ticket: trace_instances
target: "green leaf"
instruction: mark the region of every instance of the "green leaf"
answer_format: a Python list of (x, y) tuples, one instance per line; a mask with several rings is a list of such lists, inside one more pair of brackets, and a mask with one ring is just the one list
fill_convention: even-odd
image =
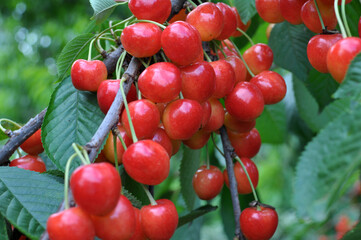
[(113, 0), (89, 0), (92, 7), (94, 11), (94, 15), (93, 15), (92, 19), (95, 19), (97, 24), (99, 24), (106, 20), (111, 14), (116, 6), (117, 6), (117, 3)]
[(240, 16), (243, 23), (246, 24), (253, 16), (257, 14), (257, 11), (255, 5), (255, 0), (236, 0), (238, 1), (234, 1), (234, 5), (236, 8)]
[(354, 36), (358, 36), (358, 25), (359, 19), (361, 15), (361, 5), (360, 1), (351, 1), (350, 3), (346, 5), (346, 18), (350, 28), (353, 37)]
[(123, 187), (122, 188), (122, 194), (128, 198), (134, 207), (139, 208), (143, 207), (142, 206), (142, 202), (139, 200), (130, 192)]
[[(12, 123), (5, 120), (1, 122), (2, 126), (3, 127), (8, 130), (14, 131), (19, 129), (20, 128), (16, 125)], [(10, 138), (6, 135), (1, 129), (0, 131), (0, 141), (3, 140)]]
[(202, 217), (201, 217), (188, 224), (184, 225), (181, 227), (177, 228), (174, 234), (171, 239), (172, 240), (185, 240), (183, 239), (192, 240), (197, 240), (201, 239), (201, 230), (204, 222), (204, 218)]
[(6, 220), (0, 213), (0, 239), (5, 240), (10, 240), (9, 236), (10, 236), (11, 232), (9, 231), (10, 229), (8, 227), (8, 223), (7, 225)]
[(361, 223), (359, 222), (353, 229), (346, 233), (342, 239), (343, 240), (357, 240), (361, 239)]
[(93, 38), (94, 36), (93, 34), (89, 33), (85, 34), (83, 34), (76, 37), (66, 44), (66, 45), (61, 52), (57, 60), (58, 81), (62, 81), (66, 75), (73, 63), (84, 50), (88, 48), (88, 46)]
[[(125, 190), (130, 194), (134, 196), (134, 198), (140, 202), (140, 205), (140, 206), (150, 204), (149, 200), (141, 184), (135, 181), (124, 171), (121, 173), (121, 177), (123, 189), (127, 189)], [(134, 201), (137, 205), (138, 206), (139, 204)]]
[(187, 206), (188, 210), (192, 210), (193, 209), (196, 197), (196, 194), (193, 188), (192, 183), (193, 176), (196, 171), (199, 167), (200, 163), (201, 150), (192, 150), (188, 148), (184, 147), (183, 157), (181, 162), (180, 169), (180, 173), (181, 193)]
[(257, 120), (257, 124), (256, 127), (260, 134), (263, 143), (267, 143), (276, 144), (282, 143), (285, 141), (287, 124), (286, 119), (286, 112), (285, 105), (282, 103), (272, 105), (266, 105), (262, 114)]
[(45, 229), (47, 220), (52, 213), (56, 212), (63, 199), (63, 185), (53, 179), (45, 174), (40, 174), (36, 172), (12, 167), (0, 167), (0, 213), (15, 227), (20, 231), (32, 239), (38, 239)]
[[(42, 127), (42, 141), (46, 152), (49, 157), (61, 171), (65, 171), (65, 166), (69, 158), (74, 152), (72, 145), (74, 142), (84, 146), (88, 142), (89, 142), (101, 123), (104, 117), (104, 115), (99, 108), (97, 102), (96, 94), (85, 91), (78, 91), (73, 86), (70, 77), (68, 77), (59, 84), (52, 96), (50, 102)], [(72, 165), (74, 169), (77, 164), (81, 163), (78, 161), (77, 163)]]
[(298, 78), (302, 80), (306, 80), (308, 73), (312, 68), (308, 60), (307, 51), (306, 51), (308, 42), (313, 35), (314, 34), (303, 25), (293, 25), (285, 21), (282, 23), (276, 24), (272, 31), (269, 41), (269, 45), (273, 51), (275, 64), (294, 73)]
[(320, 222), (324, 220), (332, 208), (333, 204), (340, 196), (343, 185), (351, 175), (361, 164), (360, 148), (361, 138), (361, 133), (359, 130), (361, 127), (361, 108), (359, 104), (355, 109), (344, 114), (327, 125), (306, 147), (300, 158), (299, 162), (296, 169), (295, 190), (293, 202), (298, 214), (302, 217), (310, 219), (314, 221)]
[(210, 212), (214, 211), (219, 207), (210, 205), (206, 205), (201, 207), (200, 207), (192, 211), (188, 214), (179, 218), (178, 227), (178, 228), (188, 223), (193, 221), (193, 220), (198, 218)]

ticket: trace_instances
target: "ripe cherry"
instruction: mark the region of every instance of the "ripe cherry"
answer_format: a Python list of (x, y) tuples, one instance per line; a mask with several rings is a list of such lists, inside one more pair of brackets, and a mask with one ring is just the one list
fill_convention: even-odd
[(236, 85), (238, 82), (246, 81), (247, 71), (247, 70), (243, 62), (239, 57), (235, 56), (230, 56), (225, 59), (228, 63), (230, 63), (234, 71), (235, 75), (235, 81)]
[(229, 94), (232, 91), (235, 84), (235, 73), (231, 64), (228, 62), (224, 60), (217, 60), (219, 61), (210, 62), (210, 63), (214, 70), (215, 74), (215, 89), (212, 97), (218, 98), (222, 98)]
[(170, 200), (166, 199), (161, 199), (156, 201), (158, 205), (149, 205), (143, 206), (140, 211), (141, 219), (143, 230), (148, 238), (154, 240), (161, 240), (170, 239), (173, 235), (177, 227), (178, 223), (178, 214), (175, 205)]
[(280, 7), (281, 13), (285, 20), (292, 24), (296, 25), (298, 24), (302, 24), (301, 11), (301, 9), (303, 5), (307, 0), (280, 0)]
[(186, 140), (183, 140), (184, 145), (192, 149), (200, 149), (206, 145), (210, 137), (210, 132), (203, 130), (205, 129), (201, 129), (195, 133), (192, 137)]
[(134, 233), (130, 239), (128, 240), (147, 240), (147, 238), (143, 230), (141, 221), (140, 210), (137, 208), (133, 207), (134, 212), (135, 216), (135, 229)]
[(173, 151), (172, 142), (171, 140), (163, 128), (159, 127), (158, 127), (154, 134), (150, 139), (154, 141), (155, 142), (159, 143), (160, 145), (164, 147), (164, 148), (167, 152), (170, 158), (172, 155), (172, 149)]
[(250, 207), (245, 209), (241, 212), (240, 219), (240, 225), (243, 233), (247, 239), (252, 240), (266, 240), (270, 239), (273, 235), (277, 228), (278, 222), (278, 214), (274, 209), (266, 207), (260, 206), (258, 207)]
[[(320, 20), (317, 11), (314, 1), (315, 0), (309, 0), (303, 4), (301, 11), (301, 17), (304, 24), (305, 24), (307, 28), (316, 33), (320, 33), (322, 32), (322, 28)], [(327, 6), (318, 1), (318, 5), (324, 24), (327, 29), (333, 29), (337, 26), (337, 21), (334, 9), (332, 6)]]
[[(244, 24), (240, 17), (240, 16), (236, 8), (237, 7), (233, 7), (231, 8), (235, 15), (236, 15), (237, 23), (237, 28), (239, 28), (243, 31), (246, 32), (248, 29), (251, 23), (251, 20), (248, 21), (247, 24)], [(233, 37), (238, 37), (242, 36), (242, 33), (236, 29), (233, 33), (232, 36)]]
[(46, 171), (46, 166), (42, 159), (39, 156), (35, 155), (28, 155), (12, 160), (9, 165), (11, 167), (16, 167), (24, 169), (41, 173)]
[(129, 0), (128, 6), (130, 10), (136, 18), (141, 19), (151, 20), (156, 22), (163, 23), (166, 21), (169, 16), (171, 12), (171, 1), (169, 0)]
[(19, 146), (25, 152), (31, 155), (37, 155), (43, 152), (44, 150), (41, 139), (41, 129), (39, 129)]
[(250, 131), (251, 132), (245, 133), (240, 133), (229, 131), (228, 130), (228, 135), (232, 145), (234, 147), (236, 154), (240, 157), (246, 157), (251, 158), (255, 156), (259, 151), (261, 146), (261, 140), (260, 135), (257, 129), (255, 128)]
[(77, 59), (73, 64), (71, 68), (71, 76), (72, 82), (75, 88), (79, 90), (88, 91), (97, 91), (99, 86), (102, 81), (106, 80), (107, 76), (107, 69), (105, 65), (102, 61), (97, 60), (91, 61), (81, 59)]
[(212, 111), (212, 109), (211, 104), (209, 100), (206, 101), (201, 104), (203, 111), (202, 121), (201, 124), (201, 128), (205, 127), (208, 123), (210, 119)]
[(80, 240), (78, 239), (87, 240), (93, 240), (95, 236), (95, 233), (92, 222), (88, 214), (86, 213), (78, 207), (74, 207), (57, 213), (52, 214), (48, 219), (47, 224), (47, 231), (51, 240), (65, 240), (63, 239), (72, 240)]
[(217, 130), (222, 127), (222, 126), (224, 122), (224, 118), (225, 112), (223, 106), (218, 99), (214, 98), (211, 98), (209, 101), (211, 105), (211, 114), (210, 118), (208, 122), (203, 128), (206, 132), (212, 132)]
[(252, 72), (255, 75), (263, 71), (269, 70), (272, 64), (273, 60), (273, 52), (271, 48), (267, 45), (262, 43), (259, 43), (254, 45), (245, 51), (243, 55), (244, 59)]
[(228, 38), (236, 31), (237, 25), (237, 17), (230, 6), (222, 2), (218, 2), (216, 5), (223, 15), (223, 23), (224, 25), (222, 30), (219, 36), (215, 38), (218, 40), (224, 40)]
[(80, 166), (72, 174), (70, 180), (70, 185), (75, 201), (78, 205), (81, 208), (89, 214), (102, 216), (107, 214), (113, 210), (118, 201), (121, 189), (121, 181), (118, 171), (109, 163), (104, 162), (102, 163), (98, 163)]
[(256, 9), (260, 17), (265, 21), (271, 23), (279, 23), (285, 20), (282, 15), (281, 13), (280, 6), (280, 0), (257, 0), (255, 1)]
[[(113, 135), (113, 134), (111, 131), (107, 139), (104, 147), (102, 151), (106, 159), (110, 162), (115, 163)], [(127, 135), (126, 132), (125, 128), (120, 124), (118, 124), (117, 128), (118, 128), (120, 136), (121, 136), (124, 142), (127, 147), (131, 145), (133, 141), (132, 142), (132, 138)], [(116, 142), (117, 146), (117, 160), (120, 165), (122, 162), (122, 157), (125, 151), (121, 142), (117, 136)]]
[(155, 185), (159, 184), (165, 180), (168, 176), (170, 168), (170, 163), (169, 156), (166, 150), (160, 144), (155, 142), (151, 140), (143, 140), (137, 142), (133, 144), (127, 149), (123, 155), (123, 163), (125, 170), (131, 178), (132, 177), (135, 181), (148, 185)]
[(123, 46), (125, 50), (133, 56), (139, 58), (150, 57), (157, 53), (161, 48), (161, 36), (162, 32), (158, 26), (154, 24), (150, 23), (138, 23), (125, 27), (121, 35), (121, 41)]
[(220, 192), (222, 189), (224, 182), (223, 175), (221, 171), (215, 166), (210, 165), (208, 169), (206, 165), (202, 165), (196, 172), (193, 177), (192, 184), (195, 191), (198, 197), (203, 200), (210, 200), (217, 196)]
[(256, 120), (248, 121), (240, 121), (235, 118), (230, 114), (227, 111), (225, 114), (224, 124), (228, 130), (235, 132), (242, 133), (246, 133), (250, 131), (254, 128), (256, 124)]

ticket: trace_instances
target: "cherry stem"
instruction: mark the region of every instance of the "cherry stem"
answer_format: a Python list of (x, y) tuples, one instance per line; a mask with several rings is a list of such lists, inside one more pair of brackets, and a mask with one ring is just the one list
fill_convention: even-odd
[(205, 50), (203, 50), (204, 55), (206, 58), (208, 62), (212, 62), (211, 58), (209, 56)]
[(117, 62), (116, 67), (116, 79), (120, 79), (121, 71), (123, 63), (124, 63), (125, 57), (127, 53), (125, 50), (124, 50), (120, 56)]
[(115, 167), (118, 172), (118, 167), (119, 167), (118, 163), (117, 148), (117, 137), (114, 133), (113, 136), (113, 141), (114, 155)]
[(81, 151), (80, 153), (79, 147), (80, 147), (82, 151), (84, 149), (81, 146), (74, 143), (73, 142), (72, 146), (78, 156), (84, 165), (90, 164), (90, 161), (85, 158), (84, 157), (82, 153)]
[(148, 64), (144, 62), (144, 60), (139, 58), (140, 61), (145, 68), (146, 68), (150, 65), (146, 65)]
[(68, 159), (65, 169), (64, 187), (64, 201), (65, 209), (69, 209), (70, 207), (68, 194), (69, 184), (69, 175), (70, 167), (72, 160), (79, 154), (75, 153)]
[(120, 132), (117, 127), (113, 127), (112, 131), (114, 135), (116, 135), (120, 141), (125, 151), (127, 148), (127, 147), (124, 141), (124, 140), (121, 135)]
[(18, 147), (16, 150), (19, 157), (22, 157), (22, 155)]
[(344, 25), (346, 30), (347, 36), (351, 37), (352, 35), (347, 21), (346, 14), (346, 10), (345, 8), (346, 4), (346, 0), (342, 0), (341, 9), (342, 16)]
[[(226, 53), (224, 51), (221, 46), (219, 46), (215, 41), (214, 44), (215, 45), (217, 49), (219, 49), (225, 58), (227, 58), (228, 57)], [(219, 59), (218, 53), (216, 51), (218, 58)]]
[(318, 6), (317, 0), (314, 0), (315, 8), (316, 6), (317, 14), (318, 14), (322, 29), (325, 30), (325, 26)]
[(184, 99), (184, 97), (181, 91), (179, 94), (179, 98), (182, 99)]
[(162, 57), (165, 62), (169, 62), (169, 60), (166, 56), (162, 50), (160, 53)]
[(225, 157), (225, 155), (217, 145), (214, 138), (214, 133), (211, 133), (211, 136), (213, 144), (216, 150), (224, 157)]
[(192, 0), (188, 0), (189, 3), (192, 4), (192, 5), (195, 9), (197, 7), (197, 3), (196, 5)]
[(248, 180), (252, 190), (255, 200), (258, 202), (258, 198), (254, 187), (248, 172), (244, 165), (244, 164), (240, 159), (239, 157), (234, 158), (240, 163), (243, 169), (246, 174)]
[(138, 20), (134, 20), (132, 23), (142, 22), (155, 24), (156, 25), (162, 29), (163, 29), (163, 30), (167, 27), (165, 26), (164, 25), (154, 21), (141, 19), (136, 19)]
[(112, 25), (113, 21), (109, 21), (109, 26), (112, 37), (113, 35), (114, 41), (118, 44), (120, 44), (121, 43), (119, 38), (116, 34), (114, 30)]
[[(99, 41), (100, 40), (106, 40), (114, 42), (115, 42), (117, 41), (111, 38), (105, 37), (101, 37), (98, 39), (98, 43)], [(97, 44), (100, 46), (98, 47), (101, 47), (100, 44), (101, 43)], [(102, 50), (104, 50), (103, 48)]]
[(4, 118), (0, 119), (0, 130), (8, 136), (10, 137), (9, 135), (11, 131), (12, 130), (7, 129), (2, 126), (2, 122), (6, 122), (11, 124), (17, 127), (17, 129), (20, 129), (21, 127), (21, 125), (20, 125), (14, 121), (13, 121), (9, 119)]
[(335, 13), (337, 20), (338, 23), (340, 28), (341, 33), (343, 38), (346, 38), (347, 36), (347, 34), (341, 17), (339, 12), (338, 5), (338, 0), (334, 0), (334, 7)]
[(136, 135), (130, 114), (129, 108), (128, 105), (126, 98), (126, 96), (124, 92), (123, 84), (125, 80), (123, 77), (120, 82), (120, 89), (123, 97), (123, 101), (126, 111), (128, 119), (129, 125), (131, 131), (133, 142), (134, 143), (135, 143), (139, 140), (138, 139)]
[(145, 192), (152, 206), (157, 205), (157, 203), (147, 187), (143, 184), (140, 185), (142, 185)]
[(139, 88), (137, 81), (135, 81), (134, 84), (136, 88), (137, 95), (137, 99), (140, 100), (142, 99), (142, 96), (140, 91)]
[(92, 57), (91, 59), (92, 51), (92, 47), (94, 43), (94, 41), (98, 38), (94, 38), (94, 40), (93, 38), (91, 42), (90, 42), (88, 54), (88, 61), (91, 61)]
[(241, 29), (237, 27), (237, 31), (238, 31), (244, 35), (252, 45), (252, 46), (255, 45), (255, 44), (248, 34), (244, 31)]
[[(247, 70), (252, 77), (256, 76), (255, 75), (251, 70), (245, 60), (240, 52), (240, 51), (236, 45), (235, 45), (233, 41), (230, 40), (233, 45), (238, 53), (239, 53), (239, 55), (245, 66)], [(231, 50), (230, 46), (225, 42), (223, 43)]]

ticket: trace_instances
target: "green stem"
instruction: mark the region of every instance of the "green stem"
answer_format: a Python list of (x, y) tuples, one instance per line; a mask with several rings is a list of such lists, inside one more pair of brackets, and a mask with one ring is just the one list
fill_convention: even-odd
[(69, 180), (69, 176), (70, 166), (72, 161), (77, 155), (77, 153), (74, 153), (68, 160), (66, 164), (65, 171), (64, 188), (64, 199), (65, 209), (69, 209), (70, 207), (68, 198)]
[(149, 20), (145, 20), (137, 19), (138, 20), (134, 20), (132, 23), (142, 22), (155, 24), (156, 25), (162, 29), (163, 29), (163, 30), (167, 27), (157, 22)]
[(140, 61), (145, 68), (147, 68), (149, 65), (146, 64), (143, 59), (139, 58), (138, 60)]
[(160, 51), (160, 53), (162, 57), (165, 62), (169, 62), (169, 60), (168, 59), (163, 51)]
[(144, 190), (152, 206), (157, 205), (157, 204), (153, 197), (146, 186), (142, 184)]
[(342, 20), (339, 12), (338, 5), (338, 0), (334, 0), (334, 4), (335, 16), (336, 14), (337, 21), (339, 25), (341, 33), (342, 33), (342, 37), (345, 38), (347, 37), (347, 34)]
[[(251, 70), (243, 57), (242, 54), (239, 54), (240, 57), (244, 64), (247, 70), (252, 77), (256, 76), (255, 75)], [(231, 42), (236, 49), (237, 52), (240, 53), (239, 49), (238, 48), (234, 43), (232, 40)], [(232, 50), (229, 45), (225, 42), (223, 43), (231, 50)]]
[(91, 43), (90, 41), (88, 56), (88, 61), (91, 61), (92, 47), (94, 43), (94, 40), (95, 42), (97, 38), (93, 38), (95, 39), (92, 39)]
[[(226, 53), (224, 51), (221, 46), (219, 46), (215, 41), (214, 44), (215, 45), (217, 49), (219, 49), (225, 58), (227, 58), (228, 57)], [(218, 54), (216, 50), (217, 55), (218, 57)], [(218, 58), (219, 60), (219, 57)]]
[(18, 147), (16, 150), (18, 154), (19, 157), (22, 157), (22, 155)]
[(252, 190), (255, 200), (258, 202), (258, 198), (254, 187), (248, 172), (243, 163), (238, 156), (237, 158), (236, 156), (236, 159), (241, 165), (243, 169), (246, 174), (248, 180)]
[(115, 135), (113, 135), (113, 141), (114, 153), (115, 167), (117, 170), (117, 172), (119, 168), (117, 167), (119, 167), (118, 163), (117, 148), (117, 136)]
[(252, 46), (255, 45), (255, 44), (248, 34), (246, 32), (239, 28), (237, 28), (237, 32), (238, 31), (244, 35), (252, 45)]
[(123, 100), (123, 101), (127, 114), (129, 125), (131, 131), (133, 142), (134, 143), (136, 143), (138, 141), (134, 128), (130, 114), (129, 108), (128, 105), (126, 98), (126, 96), (124, 92), (123, 84), (125, 80), (123, 77), (120, 82), (120, 89), (122, 94)]
[(87, 161), (82, 154), (79, 149), (77, 145), (78, 144), (73, 143), (72, 146), (78, 156), (84, 165), (86, 165), (90, 163), (90, 162)]
[(317, 0), (314, 0), (314, 3), (318, 14), (321, 25), (323, 30), (325, 30), (325, 26), (318, 6)]
[(101, 39), (102, 40), (107, 40), (110, 41), (115, 42), (117, 41), (111, 38), (105, 37), (101, 37), (97, 40)]
[(141, 91), (140, 93), (139, 87), (137, 81), (134, 82), (136, 89), (138, 101), (139, 100), (143, 99), (142, 98)]
[(207, 51), (203, 50), (204, 55), (206, 58), (208, 62), (212, 62), (211, 58), (209, 56), (206, 52)]
[(345, 8), (346, 4), (346, 0), (342, 0), (341, 9), (342, 16), (344, 25), (346, 30), (347, 36), (350, 37), (352, 36), (347, 20), (346, 16), (346, 12)]
[(126, 54), (128, 53), (124, 50), (118, 59), (116, 66), (116, 79), (120, 79), (122, 66), (124, 62)]
[(181, 91), (179, 94), (179, 98), (182, 99), (184, 99), (184, 97)]
[(16, 122), (9, 119), (4, 118), (0, 119), (0, 130), (6, 134), (8, 133), (5, 133), (9, 130), (7, 129), (2, 126), (2, 122), (7, 122), (13, 125), (15, 125), (19, 130), (22, 126), (17, 123)]
[(192, 6), (196, 8), (197, 7), (197, 3), (196, 5), (192, 0), (187, 0), (188, 2), (192, 4)]
[(213, 144), (216, 150), (225, 158), (225, 154), (221, 151), (221, 148), (220, 150), (216, 143), (214, 137), (214, 133), (211, 133), (211, 136)]

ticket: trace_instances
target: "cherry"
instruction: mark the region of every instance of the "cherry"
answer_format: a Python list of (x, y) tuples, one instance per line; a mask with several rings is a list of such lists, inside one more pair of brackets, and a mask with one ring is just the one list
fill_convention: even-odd
[(127, 149), (123, 155), (123, 163), (125, 170), (131, 178), (132, 177), (135, 181), (148, 185), (155, 185), (159, 184), (165, 180), (168, 176), (170, 168), (170, 163), (169, 156), (166, 150), (160, 144), (155, 142), (151, 140), (143, 140), (137, 142), (133, 144)]
[(227, 111), (225, 114), (224, 124), (228, 130), (235, 132), (242, 133), (246, 133), (250, 131), (254, 128), (256, 124), (256, 120), (248, 121), (240, 121), (235, 118), (230, 114)]
[(281, 13), (280, 4), (280, 0), (255, 0), (255, 3), (256, 9), (260, 17), (265, 21), (271, 23), (279, 23), (285, 20), (282, 15)]
[(212, 109), (211, 104), (209, 100), (206, 101), (201, 104), (202, 106), (203, 111), (203, 115), (202, 119), (201, 128), (205, 127), (208, 123), (210, 119), (212, 111)]
[[(154, 133), (158, 127), (160, 120), (160, 115), (158, 109), (155, 104), (150, 101), (145, 99), (140, 99), (142, 100), (137, 100), (130, 103), (128, 105), (131, 118), (134, 128), (136, 136), (140, 139), (147, 138), (151, 137)], [(123, 111), (121, 118), (122, 125), (123, 125), (128, 135), (128, 136), (132, 136), (128, 119), (127, 112)]]
[(121, 35), (121, 41), (123, 46), (125, 50), (133, 56), (139, 58), (150, 57), (156, 54), (161, 48), (161, 38), (162, 32), (160, 28), (156, 25), (151, 23), (138, 23), (125, 27)]
[(223, 29), (224, 24), (223, 21), (223, 15), (221, 11), (217, 7), (215, 3), (206, 2), (208, 3), (203, 3), (197, 7), (187, 15), (186, 21), (197, 29), (201, 36), (202, 41), (210, 41), (214, 39), (220, 35)]
[(227, 131), (228, 133), (229, 138), (233, 147), (234, 147), (236, 154), (240, 157), (246, 157), (251, 158), (255, 156), (259, 151), (261, 146), (261, 139), (259, 133), (257, 129), (253, 128), (250, 132), (246, 133), (240, 133), (229, 131)]
[(139, 77), (138, 81), (138, 85), (141, 92), (145, 97), (154, 102), (161, 103), (168, 102), (176, 98), (179, 94), (181, 90), (182, 81), (181, 77), (181, 73), (178, 67), (171, 63), (165, 62), (160, 62), (152, 65), (145, 69)]
[[(245, 25), (241, 19), (239, 14), (236, 8), (237, 7), (231, 7), (232, 10), (236, 16), (237, 22), (237, 28), (239, 28), (243, 31), (246, 32), (248, 29), (251, 23), (251, 20), (248, 21), (246, 25)], [(242, 36), (242, 33), (236, 29), (233, 33), (232, 36), (233, 37), (238, 37)]]
[(340, 40), (333, 45), (329, 50), (327, 54), (327, 67), (332, 76), (337, 82), (342, 83), (347, 71), (351, 61), (352, 61), (357, 54), (361, 52), (361, 39), (356, 37), (349, 37)]
[(271, 71), (265, 71), (258, 74), (250, 80), (250, 83), (252, 83), (257, 86), (262, 93), (264, 99), (264, 103), (267, 104), (274, 104), (279, 102), (285, 97), (287, 90), (286, 84), (285, 81), (281, 75), (275, 72)]
[(203, 130), (205, 129), (201, 129), (195, 133), (192, 137), (186, 140), (183, 140), (183, 143), (188, 147), (192, 149), (200, 149), (206, 145), (210, 137), (210, 132)]
[[(229, 56), (233, 56), (240, 57), (240, 55), (235, 47), (232, 42), (228, 39), (227, 39), (223, 41), (222, 40), (221, 45), (223, 49), (223, 51), (229, 58)], [(218, 50), (217, 52), (219, 57), (219, 59), (223, 59), (227, 58), (223, 55), (222, 51)]]
[(188, 99), (180, 99), (174, 101), (167, 105), (162, 118), (165, 130), (170, 138), (180, 140), (185, 140), (190, 138), (193, 134), (197, 132), (201, 125), (203, 116), (203, 110), (201, 105), (197, 101)]
[(273, 60), (273, 52), (271, 48), (267, 45), (262, 43), (259, 43), (254, 45), (245, 51), (243, 55), (244, 59), (249, 67), (253, 74), (258, 74), (263, 71), (269, 70), (272, 64)]
[(128, 240), (147, 240), (147, 238), (143, 230), (141, 221), (140, 210), (137, 208), (133, 207), (134, 212), (135, 216), (135, 229), (134, 233), (130, 239)]
[[(237, 187), (238, 193), (243, 194), (248, 194), (252, 192), (252, 188), (250, 184), (246, 174), (242, 167), (242, 166), (238, 161), (234, 164), (234, 168), (233, 166), (235, 176), (237, 183)], [(251, 180), (254, 187), (255, 188), (257, 187), (258, 183), (259, 175), (257, 167), (253, 161), (251, 159), (247, 158), (242, 158), (239, 160), (241, 160), (245, 167)], [(229, 182), (228, 171), (225, 169), (223, 173), (226, 185), (229, 187)]]
[(181, 146), (182, 141), (178, 140), (171, 139), (172, 145), (172, 156), (174, 156), (179, 150)]
[(28, 155), (12, 160), (9, 165), (11, 167), (16, 167), (24, 169), (41, 173), (46, 171), (46, 166), (42, 159), (39, 156), (35, 155)]
[(302, 24), (301, 11), (301, 9), (304, 4), (307, 0), (280, 0), (280, 7), (281, 13), (285, 20), (294, 25)]
[(73, 193), (74, 199), (78, 206), (88, 213), (101, 216), (107, 214), (113, 210), (118, 201), (121, 189), (121, 181), (118, 171), (109, 163), (104, 162), (102, 163), (98, 163), (80, 166), (72, 174), (70, 180), (70, 187)]
[(215, 74), (213, 67), (207, 62), (199, 62), (194, 64), (181, 68), (182, 78), (182, 93), (184, 98), (191, 99), (198, 101), (201, 103), (205, 101), (211, 97), (215, 90), (216, 83)]
[(99, 86), (102, 81), (106, 80), (107, 76), (107, 69), (105, 65), (102, 61), (97, 60), (91, 61), (81, 59), (77, 59), (73, 64), (71, 68), (71, 76), (72, 82), (75, 88), (79, 90), (88, 91), (97, 91)]
[(236, 31), (237, 25), (237, 17), (230, 6), (224, 3), (220, 2), (219, 1), (216, 5), (217, 7), (221, 12), (223, 16), (223, 22), (224, 26), (219, 36), (215, 38), (218, 40), (224, 40), (230, 37)]
[(163, 128), (159, 127), (158, 128), (150, 139), (154, 141), (155, 142), (159, 143), (160, 145), (164, 147), (164, 148), (167, 152), (170, 158), (172, 155), (172, 149), (173, 151), (172, 142), (171, 140)]
[(338, 220), (338, 221), (335, 226), (336, 234), (336, 236), (338, 240), (342, 239), (343, 236), (354, 227), (352, 223), (351, 222), (350, 218), (346, 215), (341, 215)]
[(156, 201), (158, 205), (149, 205), (143, 206), (140, 211), (141, 219), (143, 230), (148, 238), (154, 240), (161, 240), (170, 239), (174, 233), (177, 227), (178, 223), (178, 214), (175, 205), (170, 200), (166, 199), (161, 199)]
[(93, 240), (95, 236), (95, 233), (92, 222), (88, 214), (83, 211), (78, 207), (74, 207), (57, 213), (52, 214), (48, 219), (47, 224), (47, 231), (51, 240), (65, 240), (63, 239), (72, 240), (80, 240), (78, 239), (87, 240)]
[(199, 33), (193, 26), (186, 22), (178, 21), (171, 24), (165, 28), (162, 34), (161, 39), (161, 44), (164, 52), (169, 59), (173, 62), (178, 65), (184, 66), (189, 65), (196, 62), (203, 53), (201, 38)]
[[(113, 136), (112, 132), (110, 132), (103, 149), (102, 151), (106, 159), (110, 162), (115, 163), (114, 150), (114, 145)], [(127, 147), (131, 145), (133, 143), (132, 138), (127, 135), (126, 132), (125, 128), (120, 124), (118, 124), (117, 127), (122, 138), (124, 142)], [(117, 160), (120, 165), (122, 162), (122, 157), (125, 151), (121, 142), (117, 136), (116, 145), (117, 143)]]
[(37, 155), (43, 152), (44, 150), (41, 139), (41, 129), (39, 129), (19, 146), (25, 152), (31, 155)]
[(129, 0), (128, 6), (130, 10), (136, 18), (141, 19), (151, 20), (156, 22), (163, 23), (166, 21), (169, 16), (171, 12), (171, 1), (169, 0)]
[(270, 239), (273, 235), (277, 228), (278, 222), (278, 214), (274, 209), (261, 206), (257, 207), (250, 207), (245, 209), (241, 212), (240, 219), (240, 225), (243, 233), (247, 239), (252, 240), (266, 240)]
[(228, 62), (224, 60), (217, 60), (219, 61), (210, 62), (210, 64), (213, 68), (215, 73), (215, 89), (213, 95), (213, 97), (218, 98), (222, 98), (229, 94), (232, 91), (235, 84), (235, 73), (231, 64)]
[(250, 121), (255, 119), (260, 116), (263, 111), (264, 107), (264, 101), (262, 93), (254, 84), (247, 82), (239, 82), (235, 87), (231, 93), (226, 97), (225, 102), (225, 106), (228, 112), (234, 117), (241, 121)]
[(203, 200), (210, 200), (217, 196), (220, 192), (222, 189), (224, 181), (222, 172), (215, 166), (210, 165), (208, 169), (206, 165), (202, 165), (196, 172), (193, 177), (192, 184), (195, 191), (198, 197)]
[(225, 59), (228, 63), (230, 63), (235, 73), (235, 83), (246, 81), (247, 71), (247, 70), (243, 62), (239, 57), (235, 56), (230, 56)]
[[(316, 33), (320, 33), (322, 32), (322, 28), (320, 20), (317, 11), (314, 1), (315, 0), (307, 0), (309, 1), (305, 2), (301, 9), (301, 17), (303, 22), (306, 26), (307, 28)], [(328, 29), (333, 29), (337, 26), (337, 21), (335, 13), (333, 6), (327, 6), (318, 1), (318, 6), (325, 26)]]
[(104, 216), (92, 216), (92, 219), (97, 237), (101, 238), (103, 240), (111, 240), (115, 239), (120, 240), (127, 240), (131, 238), (136, 229), (136, 220), (134, 211), (131, 202), (124, 196), (121, 194), (117, 200), (115, 208), (108, 214)]
[(219, 100), (215, 98), (211, 98), (209, 101), (211, 105), (211, 114), (210, 118), (208, 122), (203, 128), (206, 132), (212, 132), (217, 130), (222, 127), (222, 126), (224, 122), (224, 118), (225, 112), (223, 106), (219, 101)]
[(324, 73), (328, 73), (327, 64), (327, 55), (328, 51), (335, 43), (341, 39), (342, 39), (342, 35), (340, 34), (320, 34), (322, 35), (317, 35), (311, 38), (307, 46), (307, 54), (309, 61), (314, 68), (318, 71)]
[(266, 30), (266, 35), (268, 40), (270, 38), (271, 32), (273, 28), (275, 25), (276, 24), (271, 24), (273, 23), (269, 24)]

